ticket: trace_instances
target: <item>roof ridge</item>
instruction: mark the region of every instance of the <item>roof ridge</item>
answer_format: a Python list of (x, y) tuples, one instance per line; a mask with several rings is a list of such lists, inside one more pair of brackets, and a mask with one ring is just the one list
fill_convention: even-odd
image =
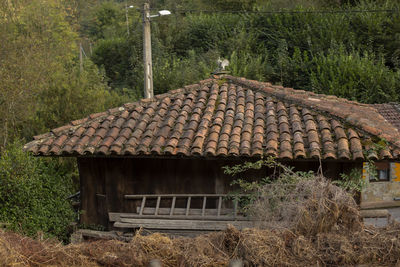
[[(281, 86), (273, 85), (270, 83), (251, 80), (242, 77), (238, 77), (227, 75), (219, 77), (222, 79), (227, 79), (236, 84), (266, 93), (286, 102), (290, 102), (298, 105), (307, 107), (330, 115), (339, 118), (365, 132), (378, 137), (384, 139), (396, 147), (400, 148), (400, 134), (397, 129), (383, 118), (376, 110), (368, 104), (361, 103), (330, 95), (318, 94), (303, 90), (298, 90)], [(337, 105), (337, 101), (341, 103), (341, 105)]]

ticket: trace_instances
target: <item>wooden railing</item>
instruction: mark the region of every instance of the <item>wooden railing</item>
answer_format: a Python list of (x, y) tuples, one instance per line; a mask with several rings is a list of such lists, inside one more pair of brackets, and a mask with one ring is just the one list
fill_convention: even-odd
[[(151, 229), (190, 230), (221, 230), (226, 228), (227, 224), (231, 224), (240, 229), (251, 226), (250, 219), (240, 212), (238, 205), (237, 198), (231, 198), (226, 194), (144, 194), (140, 195), (124, 195), (125, 200), (134, 200), (138, 201), (135, 212), (125, 213), (121, 213), (109, 212), (109, 221), (114, 222), (114, 227), (121, 228), (134, 228), (141, 227)], [(180, 205), (177, 206), (178, 200)]]

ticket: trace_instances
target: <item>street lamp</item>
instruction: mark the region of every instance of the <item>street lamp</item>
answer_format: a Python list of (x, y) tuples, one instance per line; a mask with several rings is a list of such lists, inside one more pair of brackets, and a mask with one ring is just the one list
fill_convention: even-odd
[(128, 6), (130, 7), (127, 6), (127, 1), (125, 1), (125, 8), (126, 24), (127, 32), (127, 36), (129, 36), (129, 26), (128, 11), (128, 7), (129, 9), (135, 8), (134, 7), (133, 5)]
[(156, 15), (150, 15), (150, 18), (162, 16), (171, 15), (171, 12), (168, 10), (161, 10), (157, 12), (160, 14)]
[(152, 64), (151, 41), (151, 37), (150, 18), (169, 15), (172, 13), (167, 10), (160, 10), (157, 15), (150, 15), (150, 10), (149, 3), (144, 3), (143, 14), (143, 47), (144, 53), (143, 51), (144, 69), (144, 98), (154, 98), (153, 85)]

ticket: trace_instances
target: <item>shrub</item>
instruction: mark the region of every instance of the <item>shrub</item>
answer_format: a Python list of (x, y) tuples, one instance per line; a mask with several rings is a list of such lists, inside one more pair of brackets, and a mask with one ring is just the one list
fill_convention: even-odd
[(65, 199), (71, 192), (72, 183), (70, 179), (65, 179), (61, 165), (57, 160), (49, 159), (36, 158), (22, 151), (22, 146), (20, 142), (14, 142), (1, 152), (0, 157), (0, 222), (10, 223), (10, 228), (15, 231), (31, 236), (35, 236), (38, 232), (43, 232), (46, 237), (56, 237), (66, 242), (68, 234), (67, 228), (74, 217), (74, 213), (69, 202)]
[(398, 100), (398, 92), (400, 92), (400, 87), (399, 72), (391, 70), (385, 66), (384, 60), (366, 52), (362, 54), (355, 52), (347, 53), (343, 47), (329, 50), (326, 55), (322, 54), (314, 58), (315, 69), (311, 71), (310, 79), (312, 88), (315, 92), (334, 95), (352, 100), (357, 100), (366, 103), (377, 103), (388, 102)]

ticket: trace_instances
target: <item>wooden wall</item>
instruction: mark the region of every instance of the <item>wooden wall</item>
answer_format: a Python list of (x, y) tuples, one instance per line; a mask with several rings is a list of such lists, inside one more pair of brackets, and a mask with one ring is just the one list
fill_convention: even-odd
[[(234, 178), (223, 173), (222, 167), (241, 163), (245, 160), (219, 160), (197, 159), (162, 159), (140, 158), (78, 158), (78, 163), (81, 182), (81, 208), (82, 212), (81, 223), (101, 225), (108, 227), (108, 212), (134, 212), (138, 203), (132, 200), (126, 200), (122, 197), (126, 194), (171, 194), (226, 193), (233, 189), (230, 184)], [(361, 163), (343, 163), (333, 161), (329, 162), (323, 162), (322, 166), (325, 176), (332, 178), (338, 178), (340, 173), (346, 172), (357, 166), (361, 166)], [(317, 161), (290, 162), (298, 170), (311, 170), (316, 171), (320, 165)], [(268, 175), (269, 170), (263, 169), (246, 173), (246, 177), (264, 178)], [(194, 201), (193, 205), (197, 205)]]

